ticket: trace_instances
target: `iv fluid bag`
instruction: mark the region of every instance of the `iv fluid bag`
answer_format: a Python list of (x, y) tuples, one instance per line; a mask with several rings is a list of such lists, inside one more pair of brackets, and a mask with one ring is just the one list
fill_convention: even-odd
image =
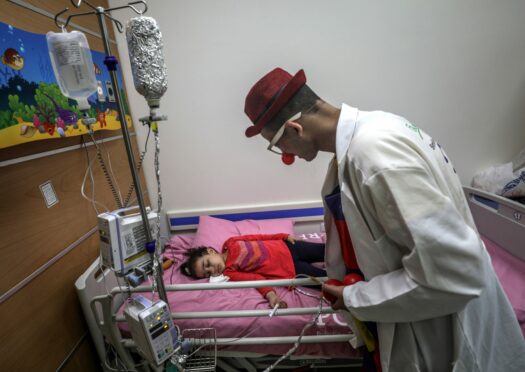
[(60, 33), (48, 32), (46, 36), (50, 57), (57, 82), (63, 95), (69, 98), (77, 100), (80, 110), (86, 110), (90, 108), (87, 98), (97, 90), (97, 85), (92, 58), (88, 43), (84, 34), (78, 31), (61, 32)]

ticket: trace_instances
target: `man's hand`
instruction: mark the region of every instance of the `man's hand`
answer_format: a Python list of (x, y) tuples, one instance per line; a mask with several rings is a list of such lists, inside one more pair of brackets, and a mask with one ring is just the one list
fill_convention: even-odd
[(323, 292), (333, 296), (336, 300), (332, 302), (331, 303), (331, 307), (335, 310), (347, 310), (346, 306), (345, 306), (343, 298), (343, 294), (344, 286), (339, 286), (323, 283), (322, 290)]
[(288, 236), (286, 240), (293, 244), (295, 244), (296, 239), (291, 235), (288, 235)]
[(266, 299), (268, 300), (270, 308), (274, 308), (278, 303), (280, 309), (286, 308), (288, 307), (287, 303), (279, 298), (279, 296), (273, 291), (271, 291), (266, 294)]

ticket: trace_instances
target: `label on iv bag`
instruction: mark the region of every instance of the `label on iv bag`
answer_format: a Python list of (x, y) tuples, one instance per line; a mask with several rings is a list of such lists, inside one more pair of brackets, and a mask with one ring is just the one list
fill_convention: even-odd
[(86, 100), (92, 93), (96, 92), (97, 86), (91, 52), (85, 35), (77, 31), (70, 32), (59, 32), (61, 33), (48, 32), (46, 36), (50, 57), (56, 79), (62, 93), (66, 97), (74, 99), (82, 103), (82, 107), (88, 106)]
[(70, 41), (68, 42), (63, 42), (55, 44), (54, 53), (56, 57), (59, 66), (61, 67), (67, 65), (82, 65), (83, 61), (82, 52), (80, 44), (76, 41)]

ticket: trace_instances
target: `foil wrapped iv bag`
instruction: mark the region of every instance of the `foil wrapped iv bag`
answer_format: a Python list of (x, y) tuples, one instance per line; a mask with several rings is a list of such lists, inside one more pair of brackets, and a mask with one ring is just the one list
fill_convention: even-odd
[(167, 89), (167, 70), (164, 62), (162, 36), (158, 26), (156, 20), (150, 17), (141, 16), (130, 19), (126, 26), (126, 35), (132, 72), (135, 88), (139, 94), (143, 95), (146, 99), (150, 108), (158, 108), (160, 104), (160, 99)]
[(85, 35), (78, 31), (67, 32), (65, 31), (57, 33), (51, 31), (46, 34), (46, 38), (50, 57), (56, 79), (63, 95), (77, 101), (80, 110), (88, 110), (90, 107), (87, 98), (97, 91), (97, 83), (90, 49)]

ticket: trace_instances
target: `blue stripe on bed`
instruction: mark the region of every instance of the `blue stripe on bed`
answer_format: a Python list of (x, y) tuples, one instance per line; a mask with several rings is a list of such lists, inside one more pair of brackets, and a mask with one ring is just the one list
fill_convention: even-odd
[(496, 210), (498, 210), (499, 206), (499, 203), (496, 201), (477, 195), (473, 195), (476, 200), (483, 204), (492, 208)]
[[(248, 212), (225, 214), (209, 215), (213, 217), (234, 221), (238, 221), (247, 219), (258, 220), (305, 217), (318, 216), (323, 215), (323, 210), (322, 206), (317, 208), (308, 208), (294, 209), (271, 211)], [(174, 226), (197, 225), (199, 221), (199, 216), (192, 216), (188, 217), (176, 217), (170, 218), (170, 226)]]

